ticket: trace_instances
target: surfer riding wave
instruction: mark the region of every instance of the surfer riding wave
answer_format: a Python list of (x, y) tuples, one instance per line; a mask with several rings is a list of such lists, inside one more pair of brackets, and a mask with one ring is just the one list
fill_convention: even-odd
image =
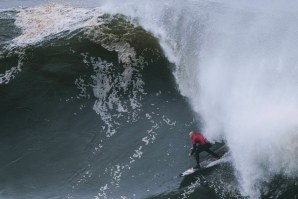
[(192, 169), (200, 169), (200, 167), (199, 154), (204, 151), (208, 152), (210, 154), (216, 158), (217, 159), (221, 158), (220, 157), (218, 154), (210, 150), (210, 148), (212, 145), (212, 144), (208, 142), (206, 138), (200, 133), (194, 133), (192, 130), (190, 133), (189, 131), (189, 136), (192, 142), (193, 147), (191, 148), (189, 153), (189, 157), (193, 155), (195, 155), (197, 165)]

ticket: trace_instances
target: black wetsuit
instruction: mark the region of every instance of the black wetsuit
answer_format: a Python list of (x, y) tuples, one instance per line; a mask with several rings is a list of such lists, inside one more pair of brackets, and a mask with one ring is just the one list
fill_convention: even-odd
[(193, 147), (191, 151), (191, 155), (195, 154), (195, 156), (197, 164), (195, 168), (200, 168), (199, 154), (204, 151), (205, 151), (217, 158), (220, 158), (220, 156), (214, 152), (210, 150), (211, 145), (212, 146), (209, 142), (205, 144), (204, 144), (197, 143), (193, 144)]

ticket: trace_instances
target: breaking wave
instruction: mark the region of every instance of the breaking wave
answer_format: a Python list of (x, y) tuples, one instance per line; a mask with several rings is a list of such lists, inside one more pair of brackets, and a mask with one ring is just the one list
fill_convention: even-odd
[[(26, 147), (14, 149), (9, 146), (2, 148), (11, 158), (5, 159), (3, 171), (12, 173), (24, 165), (32, 167), (31, 155), (41, 158), (45, 151), (54, 158), (37, 164), (41, 168), (56, 161), (57, 168), (52, 171), (58, 177), (66, 165), (74, 171), (62, 175), (69, 185), (54, 194), (68, 198), (146, 198), (194, 198), (203, 193), (208, 197), (233, 198), (245, 197), (256, 198), (285, 198), (294, 196), (297, 192), (298, 155), (297, 134), (298, 97), (297, 70), (297, 17), (295, 3), (283, 4), (275, 2), (267, 6), (261, 4), (257, 7), (241, 2), (201, 1), (180, 1), (148, 2), (130, 1), (123, 3), (115, 1), (102, 1), (100, 7), (93, 8), (68, 6), (54, 3), (34, 7), (0, 10), (0, 30), (8, 30), (0, 34), (0, 81), (2, 96), (1, 109), (8, 117), (2, 117), (3, 131), (6, 136), (3, 143), (24, 133), (28, 137), (20, 145)], [(182, 182), (172, 179), (174, 175), (192, 164), (184, 157), (189, 144), (185, 132), (195, 128), (202, 128), (208, 139), (214, 142), (224, 142), (229, 149), (230, 161), (193, 180)], [(53, 193), (41, 189), (44, 195), (33, 191), (38, 183), (27, 180), (31, 173), (28, 168), (27, 174), (22, 174), (20, 183), (32, 185), (26, 196), (31, 198), (52, 197)], [(21, 195), (16, 189), (19, 185), (12, 179), (1, 192), (3, 196), (11, 191), (16, 193), (8, 196), (16, 198)], [(52, 190), (57, 179), (53, 179), (41, 169), (35, 173), (48, 179)], [(69, 157), (54, 154), (58, 142)], [(82, 150), (75, 155), (69, 155), (77, 147)], [(38, 138), (40, 129), (44, 129), (44, 138)], [(204, 187), (212, 190), (209, 196)], [(41, 143), (54, 143), (43, 147)], [(19, 114), (22, 120), (14, 119)], [(18, 129), (17, 125), (27, 127)], [(14, 125), (7, 125), (9, 120)], [(69, 145), (63, 144), (69, 140)]]

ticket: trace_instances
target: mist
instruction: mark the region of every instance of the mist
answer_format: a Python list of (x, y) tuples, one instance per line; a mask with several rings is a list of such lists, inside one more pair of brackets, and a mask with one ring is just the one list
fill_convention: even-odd
[(189, 1), (183, 4), (179, 1), (161, 3), (156, 1), (140, 5), (135, 2), (115, 7), (106, 4), (105, 8), (111, 12), (120, 12), (130, 16), (139, 24), (157, 37), (168, 59), (176, 64), (176, 69), (173, 73), (181, 93), (188, 98), (195, 112), (199, 115), (203, 122), (205, 135), (212, 141), (225, 141), (231, 151), (233, 164), (242, 195), (254, 198), (259, 198), (266, 182), (270, 181), (275, 175), (281, 175), (289, 177), (297, 177), (298, 169), (298, 82), (297, 78), (298, 72), (298, 29), (297, 25), (298, 15), (295, 9), (298, 5), (294, 2), (250, 2), (250, 4), (240, 1), (214, 2)]

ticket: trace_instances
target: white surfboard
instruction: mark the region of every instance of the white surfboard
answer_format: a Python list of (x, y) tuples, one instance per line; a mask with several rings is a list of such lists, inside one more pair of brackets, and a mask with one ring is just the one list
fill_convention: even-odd
[(227, 161), (227, 158), (223, 158), (223, 157), (219, 159), (210, 158), (205, 160), (200, 163), (200, 169), (198, 169), (190, 168), (178, 175), (181, 177), (185, 177), (184, 176), (190, 175), (200, 170), (202, 170), (206, 168), (209, 168), (216, 165)]

